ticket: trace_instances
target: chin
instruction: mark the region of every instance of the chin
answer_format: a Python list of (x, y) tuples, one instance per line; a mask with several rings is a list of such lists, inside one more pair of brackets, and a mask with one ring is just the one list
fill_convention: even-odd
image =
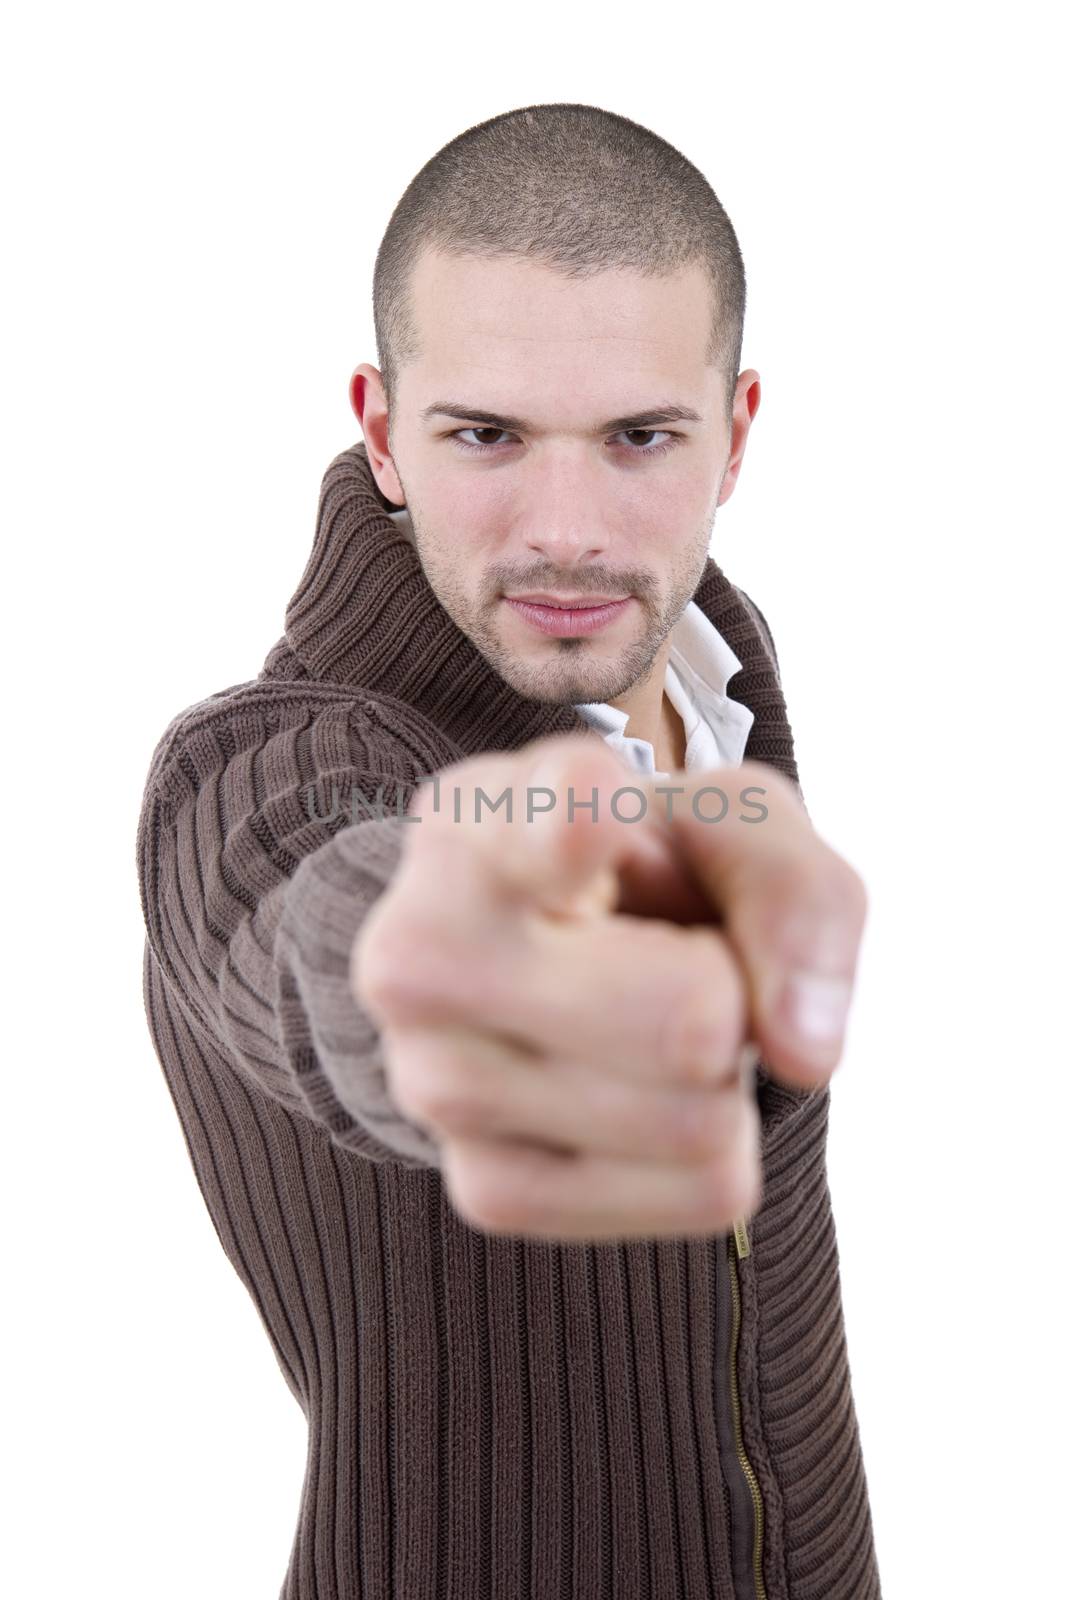
[(517, 693), (529, 700), (544, 704), (564, 706), (603, 701), (625, 691), (626, 684), (620, 686), (619, 677), (631, 680), (641, 675), (636, 663), (628, 674), (618, 656), (605, 658), (592, 654), (588, 641), (577, 639), (564, 641), (565, 649), (558, 648), (560, 641), (544, 641), (558, 645), (551, 655), (532, 653), (528, 656), (501, 641), (492, 630), (467, 626), (464, 630), (495, 672)]
[(576, 677), (573, 672), (560, 672), (532, 670), (528, 673), (503, 672), (498, 666), (497, 670), (515, 690), (526, 698), (543, 704), (569, 706), (606, 700), (614, 691), (610, 685), (596, 682), (591, 678)]

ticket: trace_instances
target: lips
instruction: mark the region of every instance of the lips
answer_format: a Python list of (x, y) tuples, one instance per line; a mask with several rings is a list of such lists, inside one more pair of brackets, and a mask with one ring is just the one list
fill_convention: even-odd
[(570, 599), (540, 593), (506, 597), (520, 603), (550, 606), (557, 609), (572, 611), (619, 603), (627, 597), (611, 596), (583, 596)]
[(556, 636), (575, 636), (592, 634), (608, 626), (624, 613), (631, 601), (631, 597), (616, 598), (603, 603), (593, 603), (587, 595), (580, 606), (505, 597), (504, 602), (526, 623), (541, 633)]

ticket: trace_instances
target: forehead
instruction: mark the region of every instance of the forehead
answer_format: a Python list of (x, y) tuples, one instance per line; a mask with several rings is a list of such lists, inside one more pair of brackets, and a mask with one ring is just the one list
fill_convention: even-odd
[(664, 277), (644, 277), (633, 271), (614, 268), (580, 279), (569, 278), (542, 263), (525, 258), (483, 259), (426, 250), (420, 255), (411, 278), (411, 301), (421, 353), (412, 370), (430, 386), (454, 376), (506, 371), (511, 382), (557, 377), (654, 381), (658, 376), (703, 391), (709, 380), (703, 357), (711, 327), (711, 291), (705, 271), (695, 263)]

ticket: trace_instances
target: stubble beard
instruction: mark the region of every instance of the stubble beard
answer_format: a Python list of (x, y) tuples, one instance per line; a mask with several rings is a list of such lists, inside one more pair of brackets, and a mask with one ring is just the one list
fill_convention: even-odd
[(410, 540), (419, 556), (423, 571), (440, 604), (487, 661), (491, 668), (521, 696), (540, 703), (574, 705), (611, 701), (631, 691), (647, 677), (662, 646), (686, 608), (700, 582), (708, 557), (710, 529), (703, 531), (700, 544), (671, 572), (672, 584), (667, 603), (655, 606), (649, 619), (649, 596), (634, 596), (634, 603), (641, 607), (647, 620), (642, 636), (626, 645), (615, 657), (597, 658), (591, 653), (599, 647), (595, 637), (571, 637), (550, 641), (550, 655), (533, 661), (502, 642), (494, 619), (503, 616), (503, 600), (495, 593), (479, 604), (453, 581), (446, 559), (437, 562), (435, 542), (419, 535), (409, 497)]

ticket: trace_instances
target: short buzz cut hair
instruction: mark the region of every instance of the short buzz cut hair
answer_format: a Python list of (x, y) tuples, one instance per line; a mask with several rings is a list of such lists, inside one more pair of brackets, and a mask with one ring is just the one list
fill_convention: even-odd
[(529, 105), (491, 117), (456, 136), (426, 163), (408, 185), (392, 213), (376, 257), (373, 278), (373, 318), (386, 405), (392, 408), (401, 368), (420, 353), (409, 291), (413, 269), (425, 248), (480, 258), (527, 257), (574, 279), (611, 269), (629, 269), (645, 276), (664, 276), (698, 262), (708, 277), (711, 330), (704, 361), (724, 372), (726, 416), (730, 418), (740, 363), (746, 292), (744, 262), (731, 221), (701, 172), (671, 144), (636, 122), (597, 107), (576, 102)]

